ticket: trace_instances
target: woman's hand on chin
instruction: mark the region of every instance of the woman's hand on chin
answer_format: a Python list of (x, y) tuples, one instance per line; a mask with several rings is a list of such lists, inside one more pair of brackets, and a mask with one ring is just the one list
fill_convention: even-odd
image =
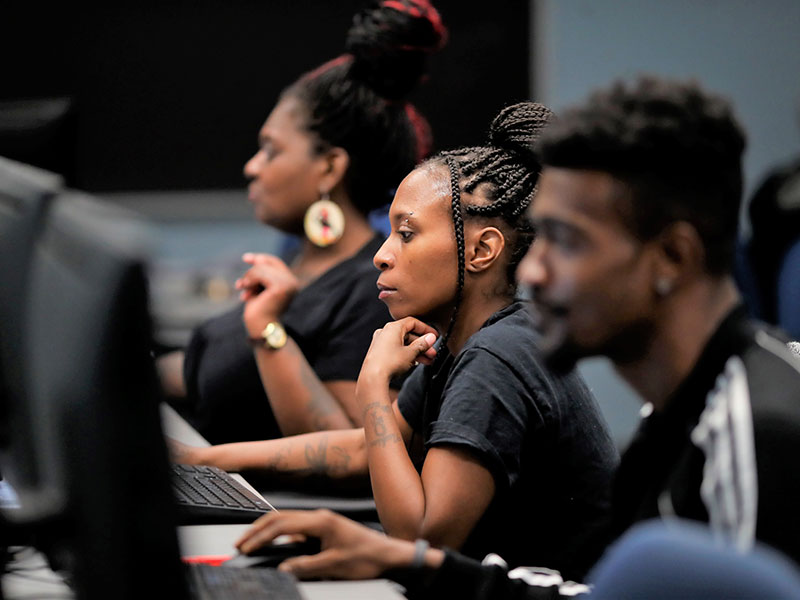
[(438, 335), (435, 329), (429, 325), (413, 317), (407, 317), (386, 324), (383, 328), (375, 331), (369, 350), (362, 366), (362, 373), (370, 377), (375, 377), (388, 380), (397, 375), (404, 373), (418, 364), (431, 364), (435, 357), (436, 351), (433, 347)]

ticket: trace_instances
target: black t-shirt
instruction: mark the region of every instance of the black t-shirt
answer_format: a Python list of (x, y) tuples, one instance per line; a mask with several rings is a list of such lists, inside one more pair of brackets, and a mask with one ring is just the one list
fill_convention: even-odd
[(578, 374), (556, 375), (545, 368), (536, 350), (537, 338), (526, 304), (518, 302), (496, 313), (470, 338), (457, 356), (444, 356), (436, 374), (430, 366), (416, 369), (402, 387), (398, 402), (402, 415), (428, 447), (451, 444), (470, 450), (492, 474), (496, 485), (495, 497), (461, 549), (466, 555), (481, 558), (489, 552), (499, 553), (511, 565), (545, 566), (558, 569), (568, 577), (579, 578), (598, 556), (603, 542), (596, 532), (607, 527), (610, 480), (619, 458), (597, 403)]
[[(281, 435), (263, 388), (243, 320), (243, 305), (212, 319), (194, 330), (186, 350), (184, 374), (187, 397), (173, 401), (175, 407), (191, 425), (212, 443), (275, 438)], [(375, 329), (382, 327), (392, 319), (387, 308), (378, 298), (376, 284), (378, 273), (371, 260), (384, 240), (377, 235), (352, 257), (336, 265), (297, 293), (280, 319), (287, 332), (298, 345), (321, 381), (356, 380)]]

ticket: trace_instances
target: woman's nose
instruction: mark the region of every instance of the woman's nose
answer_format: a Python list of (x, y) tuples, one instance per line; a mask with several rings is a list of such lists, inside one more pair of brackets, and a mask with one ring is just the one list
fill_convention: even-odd
[(387, 239), (373, 257), (373, 263), (378, 270), (383, 271), (390, 267), (393, 261), (392, 255), (389, 251), (387, 247), (391, 241)]
[(256, 177), (258, 173), (259, 165), (259, 159), (260, 151), (255, 154), (246, 162), (244, 166), (243, 171), (244, 176), (248, 179), (252, 179)]

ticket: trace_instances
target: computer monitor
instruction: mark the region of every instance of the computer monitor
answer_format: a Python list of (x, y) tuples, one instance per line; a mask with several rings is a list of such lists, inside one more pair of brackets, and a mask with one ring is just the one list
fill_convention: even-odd
[(168, 472), (168, 459), (159, 417), (159, 387), (151, 354), (151, 335), (146, 272), (148, 239), (143, 224), (102, 202), (76, 192), (63, 191), (52, 202), (32, 243), (25, 296), (26, 309), (22, 326), (21, 391), (7, 395), (6, 402), (13, 424), (0, 451), (0, 470), (18, 494), (20, 509), (2, 511), (5, 518), (47, 556), (53, 569), (65, 571), (80, 598), (139, 598), (151, 595), (185, 599), (186, 591), (177, 542), (175, 508)]
[(0, 385), (0, 445), (6, 437), (10, 423), (6, 412), (5, 397), (12, 393), (19, 393), (22, 385), (20, 377), (21, 370), (18, 363), (21, 354), (22, 334), (25, 306), (25, 293), (30, 255), (35, 238), (50, 200), (61, 190), (62, 182), (59, 176), (0, 156), (0, 283)]

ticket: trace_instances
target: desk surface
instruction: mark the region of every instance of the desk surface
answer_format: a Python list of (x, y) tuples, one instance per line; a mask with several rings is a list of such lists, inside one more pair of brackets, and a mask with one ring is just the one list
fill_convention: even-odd
[[(74, 598), (73, 593), (60, 576), (50, 570), (43, 556), (34, 550), (27, 547), (19, 553), (12, 564), (16, 572), (4, 575), (2, 579), (2, 596), (6, 600), (28, 600), (32, 598)], [(300, 591), (306, 600), (405, 600), (400, 587), (390, 581), (381, 579), (364, 581), (338, 581), (300, 582)], [(179, 527), (178, 534), (182, 556), (235, 555), (234, 544), (248, 525), (203, 525)], [(207, 441), (187, 423), (170, 407), (162, 405), (162, 423), (166, 434), (184, 443), (201, 446), (208, 445)], [(245, 479), (239, 475), (233, 476), (252, 489)]]
[[(6, 600), (27, 600), (43, 598), (74, 599), (74, 594), (59, 575), (50, 570), (43, 556), (32, 549), (23, 549), (13, 565), (17, 570), (4, 576), (2, 580), (2, 597)], [(300, 589), (305, 600), (406, 600), (397, 585), (385, 580), (370, 580), (350, 582), (327, 581), (321, 582), (301, 582)]]
[[(180, 527), (178, 532), (180, 548), (183, 556), (209, 556), (232, 555), (236, 553), (234, 543), (249, 526), (235, 523), (235, 525), (200, 525)], [(301, 583), (301, 591), (308, 600), (343, 600), (347, 599), (360, 600), (402, 600), (406, 597), (399, 592), (397, 584), (384, 580), (344, 582), (332, 581)], [(183, 443), (198, 446), (206, 446), (210, 444), (168, 405), (162, 404), (162, 421), (165, 434)], [(233, 474), (237, 479), (255, 491), (241, 475)], [(270, 494), (268, 501), (273, 501), (280, 510), (282, 504)], [(307, 499), (308, 508), (313, 508), (311, 499)], [(302, 502), (302, 498), (299, 494), (295, 501)]]

